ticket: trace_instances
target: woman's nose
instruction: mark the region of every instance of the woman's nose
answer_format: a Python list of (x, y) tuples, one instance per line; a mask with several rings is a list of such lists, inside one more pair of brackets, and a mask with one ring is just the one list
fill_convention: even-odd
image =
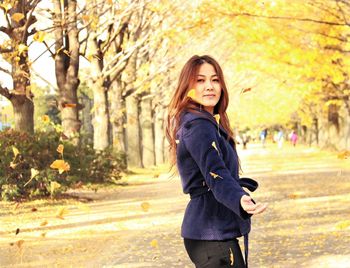
[(207, 81), (206, 84), (206, 85), (205, 89), (208, 90), (213, 90), (213, 86), (211, 81)]

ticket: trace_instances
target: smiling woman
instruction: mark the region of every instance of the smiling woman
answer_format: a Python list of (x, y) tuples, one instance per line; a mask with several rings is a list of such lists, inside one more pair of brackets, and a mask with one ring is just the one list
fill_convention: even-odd
[[(263, 212), (266, 208), (266, 204), (256, 203), (243, 188), (244, 187), (253, 192), (257, 187), (257, 183), (252, 179), (239, 179), (239, 162), (233, 135), (226, 112), (229, 100), (222, 70), (218, 63), (211, 56), (194, 56), (188, 60), (181, 72), (178, 86), (169, 106), (167, 133), (171, 151), (171, 164), (176, 164), (181, 178), (184, 193), (189, 194), (191, 199), (186, 208), (181, 230), (186, 250), (192, 262), (198, 267), (214, 268), (223, 267), (234, 267), (238, 268), (247, 267), (248, 245), (248, 235), (251, 225), (250, 216)], [(244, 235), (246, 263), (245, 262), (237, 238)]]

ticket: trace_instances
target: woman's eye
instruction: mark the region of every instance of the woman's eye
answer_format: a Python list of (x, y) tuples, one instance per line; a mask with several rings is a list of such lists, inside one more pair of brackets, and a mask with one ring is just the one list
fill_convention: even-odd
[(197, 82), (204, 82), (204, 79), (198, 79)]
[(213, 82), (219, 82), (219, 79), (213, 79)]

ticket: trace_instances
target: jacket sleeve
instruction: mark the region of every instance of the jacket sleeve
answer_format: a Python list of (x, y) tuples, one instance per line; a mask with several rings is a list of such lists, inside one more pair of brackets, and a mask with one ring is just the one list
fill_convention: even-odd
[[(240, 200), (243, 195), (250, 195), (244, 191), (235, 178), (233, 178), (230, 172), (226, 167), (220, 151), (218, 139), (216, 132), (218, 131), (212, 123), (204, 119), (198, 119), (191, 122), (190, 126), (184, 127), (182, 134), (182, 138), (185, 146), (191, 156), (197, 164), (207, 184), (217, 201), (221, 203), (230, 209), (240, 217), (243, 219), (248, 219), (251, 215), (244, 211), (240, 204)], [(216, 147), (212, 146), (215, 141)]]

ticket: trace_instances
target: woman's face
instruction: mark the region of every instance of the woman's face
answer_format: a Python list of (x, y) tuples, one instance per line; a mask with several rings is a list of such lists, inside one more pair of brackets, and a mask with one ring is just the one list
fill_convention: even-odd
[(211, 64), (207, 63), (203, 63), (200, 67), (193, 88), (195, 91), (196, 101), (203, 105), (205, 110), (213, 114), (214, 108), (219, 101), (221, 94), (221, 87), (220, 83), (219, 78), (214, 68)]

